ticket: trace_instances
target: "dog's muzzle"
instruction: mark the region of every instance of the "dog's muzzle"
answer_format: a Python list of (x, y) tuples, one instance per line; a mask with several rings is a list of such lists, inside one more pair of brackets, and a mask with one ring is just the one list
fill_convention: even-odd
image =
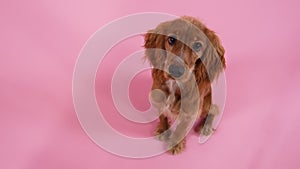
[(184, 74), (185, 70), (186, 69), (182, 66), (173, 64), (169, 66), (169, 74), (175, 78), (179, 78), (180, 77)]

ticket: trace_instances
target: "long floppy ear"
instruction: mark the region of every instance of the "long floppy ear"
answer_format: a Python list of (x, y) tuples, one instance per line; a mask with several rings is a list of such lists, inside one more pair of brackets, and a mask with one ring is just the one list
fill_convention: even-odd
[(149, 32), (145, 34), (144, 41), (145, 42), (144, 47), (146, 48), (145, 57), (150, 63), (154, 68), (162, 69), (163, 68), (166, 56), (165, 45), (165, 38), (166, 36), (160, 33), (162, 32), (158, 31), (159, 27), (154, 30), (147, 31)]
[(198, 59), (195, 66), (196, 77), (200, 78), (204, 80), (210, 80), (211, 82), (216, 78), (217, 78), (220, 73), (226, 68), (226, 63), (224, 55), (225, 54), (225, 50), (221, 43), (221, 42), (218, 36), (212, 31), (207, 28), (203, 31), (207, 38), (207, 46), (205, 50), (201, 59), (202, 60)]

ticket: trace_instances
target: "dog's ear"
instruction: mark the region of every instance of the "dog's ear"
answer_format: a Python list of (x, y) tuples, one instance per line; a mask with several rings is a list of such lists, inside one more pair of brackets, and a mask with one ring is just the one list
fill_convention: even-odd
[(212, 82), (226, 67), (226, 63), (224, 55), (225, 54), (225, 50), (221, 43), (221, 42), (218, 36), (212, 31), (207, 28), (203, 31), (207, 38), (207, 46), (202, 56), (196, 62), (195, 68), (196, 72), (196, 77), (198, 77), (204, 80), (204, 79), (209, 80)]
[(165, 40), (166, 36), (161, 33), (160, 27), (158, 27), (154, 30), (151, 30), (146, 33), (144, 37), (144, 42), (145, 42), (144, 46), (146, 49), (145, 53), (145, 57), (150, 63), (154, 68), (162, 69), (165, 61), (166, 56), (165, 45)]

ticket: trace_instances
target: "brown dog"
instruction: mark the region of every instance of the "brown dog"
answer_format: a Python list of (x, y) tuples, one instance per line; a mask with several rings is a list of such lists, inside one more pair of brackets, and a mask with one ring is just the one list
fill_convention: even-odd
[[(224, 49), (219, 39), (214, 32), (209, 29), (198, 20), (192, 17), (184, 16), (184, 17), (159, 24), (154, 30), (149, 30), (145, 37), (146, 58), (153, 67), (152, 72), (152, 76), (153, 80), (152, 89), (150, 96), (151, 103), (157, 108), (160, 114), (160, 121), (155, 134), (162, 140), (167, 141), (171, 154), (177, 154), (184, 150), (185, 146), (185, 136), (196, 118), (198, 119), (194, 130), (208, 136), (213, 132), (212, 124), (214, 116), (218, 113), (218, 107), (212, 103), (212, 95), (211, 82), (222, 72), (225, 67)], [(171, 133), (169, 120), (177, 118), (178, 122), (174, 132)]]

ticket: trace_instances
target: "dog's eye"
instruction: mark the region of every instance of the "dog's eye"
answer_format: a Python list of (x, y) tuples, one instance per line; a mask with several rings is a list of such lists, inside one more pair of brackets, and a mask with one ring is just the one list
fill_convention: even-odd
[(168, 42), (170, 46), (171, 44), (171, 46), (175, 44), (177, 40), (176, 37), (172, 36), (171, 36), (169, 37), (168, 38)]
[(193, 45), (193, 49), (197, 52), (199, 52), (201, 50), (202, 46), (203, 45), (199, 42), (195, 42)]

